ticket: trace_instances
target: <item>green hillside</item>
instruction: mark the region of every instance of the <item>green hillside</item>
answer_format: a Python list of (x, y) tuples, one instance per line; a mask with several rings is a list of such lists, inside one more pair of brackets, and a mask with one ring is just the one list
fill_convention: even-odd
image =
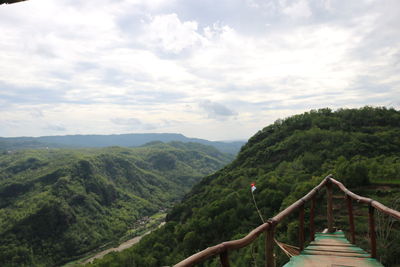
[[(360, 109), (341, 109), (334, 112), (329, 109), (308, 112), (277, 121), (255, 134), (241, 150), (236, 160), (223, 169), (201, 180), (167, 216), (167, 224), (161, 229), (145, 237), (138, 245), (121, 253), (114, 253), (99, 261), (95, 261), (94, 266), (161, 266), (174, 264), (196, 252), (223, 241), (241, 238), (261, 223), (253, 205), (250, 190), (250, 183), (256, 181), (257, 187), (255, 193), (257, 201), (264, 218), (269, 218), (305, 194), (328, 174), (333, 173), (336, 178), (341, 180), (355, 192), (376, 198), (391, 207), (396, 199), (400, 199), (400, 191), (397, 186), (400, 182), (400, 112), (393, 109), (365, 107)], [(261, 237), (255, 244), (229, 255), (233, 266), (263, 266), (263, 238)], [(277, 229), (278, 240), (293, 244), (297, 242), (296, 215)], [(389, 246), (385, 249), (379, 248), (383, 263), (390, 267), (399, 263), (399, 252)], [(396, 223), (387, 241), (399, 243), (400, 235)], [(366, 225), (364, 217), (357, 217), (358, 229), (365, 229)], [(346, 220), (337, 219), (338, 226), (346, 230)], [(278, 266), (288, 259), (278, 253)], [(322, 214), (318, 219), (320, 228), (325, 228)], [(212, 260), (204, 263), (205, 266), (219, 266)], [(365, 243), (366, 231), (360, 241)], [(318, 203), (325, 203), (322, 198)]]
[(221, 153), (212, 147), (194, 143), (184, 143), (176, 142), (168, 143), (154, 142), (141, 147), (131, 149), (116, 147), (97, 149), (50, 149), (3, 152), (0, 156), (0, 266), (54, 266), (67, 261), (98, 247), (121, 236), (141, 218), (155, 213), (162, 209), (168, 208), (177, 201), (202, 177), (218, 170), (232, 160), (231, 156)]
[(48, 147), (51, 148), (89, 148), (114, 146), (129, 147), (137, 147), (154, 141), (169, 142), (199, 143), (205, 145), (212, 146), (224, 153), (237, 154), (244, 142), (242, 141), (212, 141), (196, 138), (189, 138), (181, 134), (169, 133), (138, 133), (134, 134), (125, 134), (103, 135), (76, 135), (54, 136), (30, 137), (10, 137), (8, 138), (0, 137), (0, 151), (5, 150), (35, 149)]

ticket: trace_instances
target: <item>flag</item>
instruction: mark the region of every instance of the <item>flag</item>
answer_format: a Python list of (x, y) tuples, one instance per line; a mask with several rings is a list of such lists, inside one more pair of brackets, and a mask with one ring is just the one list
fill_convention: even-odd
[(256, 189), (255, 183), (252, 183), (251, 186), (251, 192), (254, 192)]

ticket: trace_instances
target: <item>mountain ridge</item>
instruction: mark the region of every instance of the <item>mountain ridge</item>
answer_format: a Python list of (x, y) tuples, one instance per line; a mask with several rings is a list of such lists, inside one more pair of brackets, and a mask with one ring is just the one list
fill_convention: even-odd
[(123, 134), (101, 135), (64, 135), (52, 136), (30, 137), (0, 137), (0, 149), (6, 149), (43, 148), (48, 147), (71, 148), (98, 147), (118, 146), (127, 147), (137, 147), (153, 141), (169, 142), (173, 141), (188, 142), (194, 142), (206, 145), (212, 145), (224, 153), (237, 154), (241, 147), (246, 142), (240, 141), (213, 141), (197, 138), (190, 138), (178, 133), (138, 133), (134, 134)]
[[(400, 112), (393, 109), (367, 107), (357, 109), (341, 109), (334, 111), (327, 109), (314, 110), (279, 120), (256, 133), (242, 148), (234, 161), (222, 169), (204, 178), (192, 188), (188, 194), (168, 213), (166, 226), (145, 237), (135, 247), (94, 262), (94, 266), (125, 266), (126, 262), (134, 263), (138, 266), (157, 266), (172, 265), (189, 256), (206, 248), (228, 240), (240, 239), (261, 223), (253, 203), (250, 188), (252, 182), (256, 183), (257, 189), (254, 193), (260, 211), (264, 218), (270, 218), (303, 196), (327, 175), (333, 173), (334, 177), (361, 195), (374, 198), (389, 206), (396, 198), (400, 198), (400, 191), (395, 188), (388, 190), (368, 191), (368, 184), (400, 183)], [(264, 258), (263, 237), (259, 239), (251, 245), (238, 251), (230, 252), (229, 260), (237, 266), (262, 266)], [(284, 243), (296, 245), (298, 220), (290, 217), (284, 224), (280, 224), (276, 230), (276, 238)], [(399, 251), (387, 248), (379, 248), (384, 265), (398, 264)], [(400, 229), (394, 229), (390, 236), (390, 241), (398, 243), (400, 239)], [(358, 221), (357, 230), (367, 234), (367, 221)], [(288, 259), (277, 249), (277, 267)], [(202, 266), (218, 266), (218, 257), (202, 263)], [(324, 224), (319, 216), (315, 225), (323, 227)], [(367, 194), (357, 190), (367, 190)], [(346, 231), (345, 224), (340, 226)], [(364, 242), (360, 246), (368, 247)]]
[(158, 142), (135, 148), (107, 147), (109, 148), (23, 150), (10, 153), (0, 153), (0, 263), (4, 266), (54, 266), (68, 261), (121, 236), (139, 219), (170, 207), (184, 195), (192, 185), (204, 176), (222, 167), (231, 160), (232, 156), (222, 153), (213, 147), (195, 143), (183, 143), (179, 142), (163, 143)]

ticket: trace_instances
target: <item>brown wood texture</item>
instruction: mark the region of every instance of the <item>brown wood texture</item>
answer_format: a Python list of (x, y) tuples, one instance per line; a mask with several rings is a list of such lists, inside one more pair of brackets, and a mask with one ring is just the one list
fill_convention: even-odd
[(355, 229), (354, 220), (353, 209), (352, 200), (350, 196), (346, 195), (347, 206), (348, 210), (349, 224), (350, 227), (351, 243), (355, 244), (356, 239), (355, 238)]
[(312, 198), (311, 202), (310, 215), (310, 225), (309, 223), (310, 229), (310, 240), (313, 241), (315, 240), (315, 211), (316, 201), (316, 197), (315, 194)]
[(268, 228), (265, 235), (265, 258), (266, 256), (265, 263), (265, 267), (275, 267), (275, 262), (274, 253), (273, 253), (275, 241), (274, 240), (274, 235), (275, 229), (274, 225), (270, 225), (272, 226)]
[(369, 207), (369, 233), (370, 237), (371, 255), (374, 259), (375, 258), (377, 257), (377, 253), (376, 236), (375, 226), (374, 211), (374, 207), (370, 206)]
[(375, 200), (357, 195), (349, 190), (340, 182), (336, 180), (329, 176), (329, 180), (333, 183), (337, 185), (346, 195), (350, 196), (353, 200), (369, 205), (386, 214), (393, 217), (398, 220), (400, 220), (400, 212), (389, 208)]
[(221, 266), (224, 267), (229, 267), (230, 265), (229, 266), (228, 252), (226, 251), (224, 251), (219, 254), (220, 258)]
[(258, 236), (264, 232), (271, 226), (269, 222), (263, 224), (251, 231), (248, 235), (241, 239), (225, 242), (215, 246), (207, 248), (195, 254), (194, 254), (173, 266), (181, 267), (186, 266), (192, 266), (196, 264), (200, 263), (224, 251), (230, 250), (234, 250), (239, 249), (248, 245), (254, 241)]
[[(400, 220), (400, 212), (389, 208), (374, 200), (357, 195), (350, 191), (340, 182), (334, 179), (329, 175), (317, 186), (310, 191), (305, 196), (294, 203), (263, 224), (253, 230), (245, 237), (241, 239), (225, 242), (205, 249), (195, 254), (176, 264), (177, 267), (192, 266), (216, 255), (220, 255), (221, 263), (228, 261), (228, 251), (235, 250), (245, 247), (254, 241), (260, 234), (265, 233), (266, 267), (275, 267), (275, 260), (273, 255), (275, 226), (283, 221), (287, 216), (300, 209), (299, 222), (300, 220), (299, 235), (299, 244), (304, 243), (304, 231), (302, 234), (300, 229), (304, 229), (304, 211), (300, 211), (304, 207), (305, 203), (311, 200), (310, 225), (311, 240), (313, 240), (315, 229), (314, 221), (315, 213), (315, 197), (322, 189), (325, 185), (327, 188), (327, 202), (328, 232), (334, 232), (333, 221), (332, 185), (335, 184), (342, 191), (346, 194), (349, 214), (349, 222), (351, 230), (351, 242), (355, 242), (355, 237), (354, 220), (354, 216), (351, 199), (361, 203), (368, 204), (370, 208), (369, 213), (369, 217), (371, 244), (371, 256), (376, 258), (376, 239), (374, 215), (374, 208), (388, 215)], [(346, 247), (352, 247), (352, 244), (335, 243), (335, 241), (331, 241), (327, 243), (321, 240), (317, 246)], [(336, 251), (335, 253), (345, 253)], [(310, 246), (314, 245), (312, 241)]]
[(304, 211), (304, 203), (299, 209), (299, 249), (301, 252), (304, 248), (305, 237), (304, 230), (304, 216), (305, 218)]
[(326, 184), (327, 196), (327, 214), (328, 232), (330, 233), (334, 232), (333, 223), (333, 201), (332, 184), (330, 181)]

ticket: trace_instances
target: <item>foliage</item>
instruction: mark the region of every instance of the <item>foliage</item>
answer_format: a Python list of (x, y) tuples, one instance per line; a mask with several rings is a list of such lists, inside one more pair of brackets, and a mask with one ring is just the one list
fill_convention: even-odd
[(202, 177), (222, 167), (231, 160), (230, 156), (219, 152), (215, 148), (197, 144), (175, 142), (167, 144), (158, 142), (137, 148), (126, 148), (114, 147), (99, 149), (52, 149), (13, 151), (0, 154), (0, 266), (52, 266), (65, 262), (111, 241), (116, 240), (134, 226), (136, 221), (169, 207), (178, 200)]
[[(360, 109), (341, 109), (334, 112), (329, 109), (314, 110), (277, 121), (255, 134), (241, 150), (236, 159), (225, 168), (201, 180), (168, 215), (166, 225), (161, 229), (147, 236), (137, 245), (120, 253), (106, 256), (103, 260), (94, 261), (94, 266), (161, 266), (174, 264), (196, 252), (224, 241), (242, 237), (261, 223), (252, 203), (250, 191), (250, 183), (255, 181), (257, 185), (255, 196), (264, 218), (269, 218), (305, 194), (325, 176), (331, 173), (343, 180), (351, 188), (356, 189), (371, 182), (377, 182), (390, 179), (394, 181), (400, 181), (399, 167), (400, 147), (400, 112), (393, 109), (365, 107)], [(230, 255), (231, 262), (238, 266), (251, 266), (260, 260), (253, 257), (262, 257), (262, 241), (258, 240), (255, 244)], [(279, 226), (277, 232), (279, 240), (296, 245), (296, 218), (289, 218), (287, 223)], [(393, 252), (385, 261), (398, 264), (399, 252)], [(393, 196), (387, 193), (381, 201), (389, 205)], [(218, 266), (214, 260), (204, 262), (203, 266)], [(285, 258), (279, 256), (278, 265), (283, 263)], [(359, 221), (359, 225), (366, 226), (365, 221)], [(375, 192), (366, 192), (371, 196)], [(320, 227), (325, 227), (321, 222)]]

